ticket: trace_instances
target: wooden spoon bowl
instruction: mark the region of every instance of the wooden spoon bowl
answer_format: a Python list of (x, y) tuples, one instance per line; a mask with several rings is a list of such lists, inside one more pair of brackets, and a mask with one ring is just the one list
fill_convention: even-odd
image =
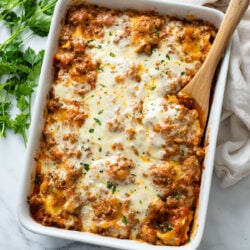
[(215, 71), (220, 60), (225, 50), (229, 40), (249, 5), (250, 0), (231, 0), (221, 25), (216, 36), (212, 46), (204, 62), (199, 70), (194, 77), (179, 93), (181, 95), (186, 95), (194, 100), (195, 107), (198, 111), (200, 119), (201, 127), (204, 129), (206, 125), (209, 107), (209, 103), (211, 87)]

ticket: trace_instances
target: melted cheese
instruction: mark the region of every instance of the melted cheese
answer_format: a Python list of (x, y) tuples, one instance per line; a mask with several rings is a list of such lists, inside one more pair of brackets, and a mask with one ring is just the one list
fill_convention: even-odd
[[(65, 33), (71, 38), (63, 41), (65, 34), (61, 34), (60, 51), (64, 50), (67, 56), (58, 53), (55, 67), (59, 70), (52, 88), (52, 93), (44, 131), (44, 139), (38, 156), (39, 172), (47, 182), (40, 187), (40, 196), (44, 197), (45, 213), (51, 215), (52, 224), (88, 231), (118, 237), (151, 241), (143, 236), (143, 231), (150, 217), (150, 210), (155, 204), (167, 202), (160, 211), (171, 214), (171, 210), (187, 206), (192, 211), (196, 196), (191, 205), (187, 205), (191, 199), (184, 183), (192, 189), (199, 182), (195, 177), (195, 171), (191, 172), (190, 162), (199, 170), (199, 166), (196, 153), (202, 134), (196, 110), (188, 110), (175, 95), (197, 70), (202, 61), (196, 50), (204, 45), (204, 41), (208, 44), (207, 34), (196, 39), (196, 45), (191, 44), (189, 49), (195, 57), (191, 60), (183, 60), (188, 47), (179, 42), (180, 29), (186, 29), (186, 23), (166, 16), (159, 17), (150, 13), (142, 14), (135, 12), (113, 12), (109, 10), (83, 5), (79, 9), (71, 8), (66, 27), (70, 24), (71, 33)], [(191, 220), (186, 214), (179, 218), (186, 222), (174, 224), (170, 215), (157, 225), (152, 225), (155, 239), (150, 243), (157, 244), (180, 244), (185, 242)], [(145, 21), (145, 33), (141, 30), (139, 20)], [(59, 190), (64, 190), (63, 198), (55, 197)], [(89, 22), (93, 22), (95, 32), (88, 30)], [(172, 222), (170, 233), (161, 225), (167, 225)], [(179, 239), (177, 226), (182, 228), (183, 234)], [(173, 201), (173, 197), (184, 197), (179, 201)], [(39, 199), (35, 191), (34, 200)], [(195, 28), (202, 33), (197, 24)], [(154, 18), (155, 22), (145, 16)], [(49, 224), (48, 219), (42, 222)], [(133, 40), (136, 36), (140, 40)], [(58, 201), (62, 206), (57, 206)]]

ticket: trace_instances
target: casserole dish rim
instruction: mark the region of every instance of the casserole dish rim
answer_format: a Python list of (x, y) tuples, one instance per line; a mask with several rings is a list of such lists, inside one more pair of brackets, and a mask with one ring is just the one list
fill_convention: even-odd
[[(44, 226), (34, 221), (29, 214), (29, 206), (26, 199), (30, 192), (33, 179), (31, 176), (34, 171), (34, 156), (40, 142), (40, 137), (43, 126), (42, 118), (47, 99), (47, 95), (53, 80), (52, 65), (52, 59), (57, 47), (58, 36), (68, 3), (73, 2), (78, 3), (82, 1), (58, 0), (52, 20), (51, 28), (47, 42), (46, 50), (33, 110), (33, 120), (31, 125), (27, 149), (25, 159), (25, 170), (21, 185), (20, 200), (18, 204), (18, 219), (22, 226), (33, 232), (45, 235), (58, 237), (93, 244), (124, 249), (172, 249), (176, 248), (181, 249), (196, 249), (200, 243), (204, 229), (213, 169), (213, 164), (220, 117), (228, 67), (230, 51), (230, 45), (228, 47), (221, 65), (217, 80), (206, 133), (206, 141), (208, 141), (207, 151), (204, 163), (204, 168), (202, 172), (201, 187), (198, 203), (196, 210), (195, 220), (192, 231), (191, 242), (181, 246), (156, 246), (131, 240), (118, 239), (85, 232), (81, 232), (56, 228), (52, 227)], [(126, 4), (131, 5), (131, 9), (136, 8), (137, 5), (145, 5), (145, 9), (160, 10), (161, 6), (171, 7), (172, 13), (166, 11), (166, 14), (172, 15), (176, 12), (177, 17), (180, 12), (190, 15), (194, 12), (197, 13), (201, 12), (204, 15), (212, 15), (217, 16), (217, 25), (222, 20), (223, 14), (216, 10), (204, 7), (188, 4), (177, 3), (172, 1), (160, 0), (139, 0), (122, 4), (122, 10)], [(88, 2), (102, 3), (99, 5), (107, 6), (116, 0), (89, 0)], [(212, 19), (208, 21), (213, 23)], [(115, 2), (119, 5), (118, 1)]]

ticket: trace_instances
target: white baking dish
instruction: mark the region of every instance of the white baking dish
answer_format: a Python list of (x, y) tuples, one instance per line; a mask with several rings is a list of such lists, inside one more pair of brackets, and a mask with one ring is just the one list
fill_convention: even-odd
[[(230, 51), (229, 45), (223, 59), (217, 78), (217, 82), (213, 98), (208, 125), (206, 132), (206, 143), (208, 144), (206, 156), (204, 162), (204, 169), (202, 174), (202, 178), (199, 201), (195, 216), (190, 242), (185, 245), (179, 247), (161, 246), (155, 246), (130, 240), (124, 240), (107, 237), (89, 233), (67, 230), (51, 227), (44, 226), (34, 221), (30, 215), (27, 197), (31, 193), (33, 180), (34, 180), (35, 164), (34, 157), (39, 145), (40, 140), (43, 127), (43, 114), (46, 103), (46, 97), (50, 89), (50, 85), (53, 80), (52, 64), (54, 55), (57, 49), (57, 42), (62, 23), (63, 18), (68, 5), (73, 1), (71, 0), (59, 0), (56, 7), (49, 36), (43, 65), (34, 108), (33, 109), (33, 121), (31, 125), (25, 165), (25, 169), (21, 187), (20, 200), (18, 207), (18, 214), (20, 222), (25, 228), (36, 233), (84, 242), (99, 245), (113, 247), (121, 249), (147, 250), (160, 249), (168, 250), (176, 248), (181, 249), (196, 249), (200, 243), (204, 229), (212, 175), (217, 136), (227, 73)], [(87, 2), (98, 4), (108, 7), (123, 9), (152, 10), (156, 11), (162, 14), (174, 15), (180, 17), (186, 17), (191, 15), (209, 21), (218, 27), (224, 15), (218, 11), (212, 9), (185, 4), (177, 3), (165, 0), (140, 0), (128, 1), (106, 0), (88, 0)]]

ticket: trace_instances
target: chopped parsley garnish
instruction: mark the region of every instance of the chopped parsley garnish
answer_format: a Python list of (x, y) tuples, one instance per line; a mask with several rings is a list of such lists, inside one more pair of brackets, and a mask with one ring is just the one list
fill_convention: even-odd
[(170, 58), (169, 54), (166, 54), (166, 57), (169, 61), (170, 59)]
[(104, 68), (103, 67), (99, 67), (99, 69), (97, 70), (104, 72)]
[(98, 114), (99, 115), (103, 113), (105, 111), (103, 109), (99, 111)]
[(158, 37), (159, 37), (159, 30), (155, 28), (154, 30), (154, 34)]
[(152, 90), (152, 91), (156, 89), (156, 86), (154, 86), (149, 89)]
[(166, 232), (172, 231), (173, 229), (172, 225), (168, 223), (166, 227)]
[(107, 188), (110, 189), (113, 187), (113, 183), (109, 180), (108, 182), (107, 180)]
[(101, 49), (102, 47), (102, 45), (98, 45), (97, 47), (96, 45), (96, 48)]
[(84, 164), (84, 169), (87, 171), (89, 171), (90, 167), (89, 168), (89, 164)]
[(81, 161), (80, 165), (82, 165), (87, 172), (88, 172), (90, 168), (89, 164), (83, 163)]
[(127, 220), (126, 216), (123, 216), (122, 219), (122, 223), (124, 223), (126, 225), (127, 224)]
[(172, 195), (173, 198), (178, 199), (180, 198), (180, 194), (176, 192), (175, 191)]
[(90, 130), (89, 128), (89, 133), (94, 133), (94, 129), (92, 127)]
[(101, 154), (102, 151), (102, 148), (101, 146), (98, 150)]
[(109, 55), (112, 57), (115, 57), (115, 54), (112, 52), (111, 51)]
[(185, 71), (181, 72), (181, 76), (182, 76), (186, 73), (184, 72)]
[(90, 39), (92, 40), (87, 40), (87, 44), (91, 43), (92, 42), (96, 40), (94, 39)]
[(155, 70), (159, 70), (161, 68), (157, 67), (156, 66)]
[(99, 85), (104, 88), (106, 87), (106, 85), (102, 84)]
[(101, 126), (102, 125), (101, 121), (97, 118), (93, 118), (97, 124)]
[(109, 180), (108, 182), (107, 180), (107, 188), (111, 190), (112, 192), (113, 195), (116, 191), (116, 185), (112, 183), (113, 182)]

